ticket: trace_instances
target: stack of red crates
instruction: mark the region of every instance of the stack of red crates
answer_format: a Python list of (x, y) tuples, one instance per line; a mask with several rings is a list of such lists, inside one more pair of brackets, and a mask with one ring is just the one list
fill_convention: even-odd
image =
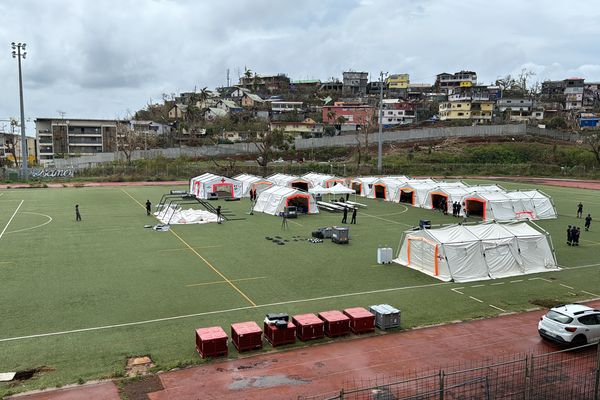
[(325, 334), (329, 337), (333, 337), (345, 335), (350, 332), (350, 318), (341, 312), (336, 310), (320, 312), (317, 317), (324, 321), (324, 330)]
[(292, 319), (293, 324), (296, 326), (296, 334), (299, 339), (303, 341), (322, 338), (324, 337), (324, 322), (320, 319), (314, 314), (308, 313), (310, 314), (303, 314), (294, 316)]
[(220, 327), (210, 327), (208, 328), (200, 328), (196, 330), (196, 349), (202, 358), (221, 356), (227, 356), (228, 352), (228, 347), (227, 345), (228, 337), (224, 330)]
[(366, 309), (362, 307), (357, 307), (353, 308), (348, 308), (342, 312), (350, 318), (350, 328), (353, 333), (358, 334), (362, 333), (371, 332), (375, 330), (375, 316), (370, 312)]
[(264, 324), (264, 332), (266, 339), (270, 342), (273, 347), (286, 344), (291, 344), (295, 343), (295, 338), (296, 326), (291, 322), (287, 322), (287, 327), (283, 328), (279, 328), (274, 324), (268, 324), (266, 321)]
[(259, 326), (253, 321), (249, 321), (247, 322), (236, 323), (231, 325), (232, 342), (239, 352), (249, 350), (258, 349), (262, 348), (262, 332)]

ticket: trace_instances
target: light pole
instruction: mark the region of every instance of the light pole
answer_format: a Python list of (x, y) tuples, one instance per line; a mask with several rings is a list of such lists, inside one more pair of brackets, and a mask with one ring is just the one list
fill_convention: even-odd
[(24, 106), (23, 103), (23, 88), (22, 79), (21, 60), (26, 58), (26, 43), (18, 43), (12, 42), (11, 45), (13, 58), (18, 58), (19, 81), (20, 103), (21, 131), (21, 143), (22, 175), (25, 180), (28, 176), (28, 155), (27, 142), (25, 130)]
[(379, 111), (379, 116), (378, 123), (379, 127), (378, 134), (378, 155), (377, 166), (378, 174), (382, 174), (382, 136), (383, 114), (383, 95), (384, 77), (388, 74), (381, 71), (380, 74), (380, 88)]

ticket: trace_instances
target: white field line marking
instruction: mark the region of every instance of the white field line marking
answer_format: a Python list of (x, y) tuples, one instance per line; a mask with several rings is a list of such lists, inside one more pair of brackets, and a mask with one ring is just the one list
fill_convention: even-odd
[(499, 307), (495, 306), (491, 304), (489, 304), (489, 306), (502, 312), (506, 312), (507, 311)]
[(580, 292), (596, 297), (600, 297), (600, 295), (596, 294), (586, 291), (581, 290), (583, 291)]
[(5, 233), (8, 227), (14, 218), (18, 211), (22, 205), (24, 201), (25, 200), (21, 200), (21, 201), (17, 208), (14, 212), (9, 220), (0, 234), (0, 240)]
[(569, 294), (573, 296), (576, 296), (576, 293), (570, 292), (566, 292)]
[(561, 268), (566, 269), (574, 269), (587, 268), (600, 266), (600, 263), (595, 263), (597, 264), (591, 264), (578, 266), (572, 267), (560, 266)]
[(412, 227), (412, 225), (410, 225), (400, 222), (391, 220), (377, 216), (369, 214), (362, 212), (361, 215), (369, 217), (374, 218), (388, 222), (392, 222), (391, 223), (403, 225), (408, 227)]
[(289, 219), (287, 219), (288, 222), (298, 225), (298, 226), (303, 227), (303, 225), (295, 221), (293, 221)]
[(480, 285), (474, 285), (470, 287), (472, 288), (484, 287), (486, 285), (482, 284), (478, 284)]
[[(217, 281), (201, 283), (184, 285), (187, 287), (206, 286), (206, 285), (223, 284), (228, 282), (223, 280), (224, 281)], [(229, 281), (234, 282), (246, 281), (262, 279), (266, 279), (269, 277), (263, 276), (259, 277), (244, 278), (236, 279), (232, 279)]]
[(32, 212), (24, 212), (21, 214), (30, 214), (43, 216), (48, 218), (49, 219), (45, 222), (41, 224), (32, 227), (20, 229), (19, 230), (11, 231), (5, 233), (10, 234), (22, 232), (36, 229), (46, 225), (50, 223), (53, 219), (49, 216), (44, 214)]
[(512, 280), (514, 281), (510, 281), (510, 283), (516, 283), (523, 282), (523, 280)]
[(472, 296), (467, 296), (470, 298), (481, 303), (483, 303), (483, 301), (479, 299)]
[(287, 301), (265, 304), (261, 304), (254, 306), (246, 306), (235, 308), (183, 315), (140, 321), (110, 325), (101, 326), (63, 331), (6, 338), (0, 339), (0, 342), (4, 342), (43, 337), (63, 335), (75, 333), (103, 330), (124, 327), (141, 325), (153, 323), (211, 315), (247, 310), (254, 310), (257, 308), (264, 308), (299, 303), (316, 301), (355, 296), (404, 290), (426, 288), (447, 285), (450, 283), (443, 282), (439, 283), (411, 286), (401, 287), (359, 292), (336, 295), (327, 296), (305, 299)]
[(500, 282), (496, 283), (491, 283), (490, 286), (501, 285), (502, 285), (506, 282)]
[(536, 278), (530, 278), (530, 280), (542, 280), (546, 282), (552, 283), (552, 281), (548, 279), (539, 277), (534, 277)]
[(574, 290), (574, 288), (570, 286), (560, 283), (559, 285), (564, 287), (570, 289)]
[(458, 288), (452, 288), (451, 290), (455, 292), (456, 293), (463, 295), (465, 294), (458, 289), (464, 289), (464, 287), (460, 287)]

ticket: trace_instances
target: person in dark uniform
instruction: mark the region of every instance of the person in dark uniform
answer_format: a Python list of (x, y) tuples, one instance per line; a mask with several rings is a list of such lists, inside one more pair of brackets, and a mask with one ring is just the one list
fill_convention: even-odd
[(217, 223), (220, 224), (221, 224), (221, 206), (219, 206), (221, 205), (217, 206), (216, 210), (217, 214)]
[(568, 225), (567, 232), (567, 244), (570, 246), (572, 243), (572, 229), (571, 225)]
[(579, 246), (580, 230), (580, 228), (578, 227), (573, 227), (573, 245), (575, 246)]
[(78, 203), (75, 207), (76, 217), (76, 221), (80, 221), (82, 220), (81, 215), (79, 210), (79, 206)]
[(457, 217), (460, 217), (461, 205), (461, 203), (459, 202), (457, 202)]
[(577, 207), (577, 218), (581, 218), (582, 217), (583, 209), (583, 204), (580, 202)]
[(344, 207), (343, 213), (343, 217), (341, 223), (346, 224), (347, 222), (348, 208), (346, 207)]
[(352, 212), (351, 223), (352, 224), (356, 224), (357, 208), (355, 207)]
[(151, 203), (148, 199), (145, 204), (146, 208), (146, 211), (148, 216), (151, 215)]
[(592, 218), (590, 214), (588, 214), (585, 219), (585, 223), (584, 228), (585, 226), (585, 231), (589, 231), (590, 226), (591, 224)]

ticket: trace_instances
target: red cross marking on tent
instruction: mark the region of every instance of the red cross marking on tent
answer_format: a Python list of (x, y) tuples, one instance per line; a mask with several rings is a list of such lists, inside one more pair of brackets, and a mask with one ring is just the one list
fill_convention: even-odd
[(225, 181), (225, 180), (223, 177), (221, 180), (221, 183), (224, 183)]

